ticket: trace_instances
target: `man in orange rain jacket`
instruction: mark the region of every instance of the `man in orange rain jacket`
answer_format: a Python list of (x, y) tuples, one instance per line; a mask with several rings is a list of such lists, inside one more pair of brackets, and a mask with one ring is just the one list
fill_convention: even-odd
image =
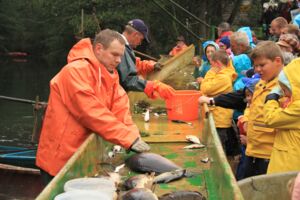
[(186, 48), (187, 48), (187, 45), (185, 43), (185, 38), (182, 36), (178, 36), (177, 38), (176, 45), (169, 53), (170, 56), (174, 56), (178, 54), (180, 52)]
[(158, 63), (151, 61), (141, 61), (140, 59), (136, 59), (133, 49), (140, 45), (143, 39), (146, 39), (149, 43), (148, 34), (148, 28), (142, 20), (138, 19), (134, 19), (128, 22), (122, 35), (126, 43), (124, 56), (122, 58), (121, 62), (117, 68), (119, 75), (120, 79), (120, 83), (126, 91), (137, 91), (144, 92), (148, 97), (152, 98), (156, 98), (157, 94), (164, 99), (170, 98), (174, 94), (175, 90), (171, 87), (159, 81), (148, 81), (143, 79), (138, 76), (138, 74), (144, 75), (160, 67)]
[(41, 170), (46, 182), (58, 173), (68, 160), (91, 133), (94, 132), (106, 140), (137, 152), (149, 151), (150, 147), (146, 143), (141, 140), (138, 129), (132, 120), (129, 109), (129, 100), (127, 94), (119, 84), (118, 74), (115, 68), (120, 62), (124, 52), (125, 46), (125, 42), (120, 34), (111, 30), (107, 29), (97, 34), (93, 43), (88, 38), (80, 40), (70, 51), (68, 57), (68, 64), (50, 81), (50, 95), (41, 133), (37, 154), (36, 164)]

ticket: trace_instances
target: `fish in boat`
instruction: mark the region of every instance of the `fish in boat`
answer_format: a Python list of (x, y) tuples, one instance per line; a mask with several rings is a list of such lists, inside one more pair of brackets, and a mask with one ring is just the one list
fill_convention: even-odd
[(199, 138), (193, 135), (187, 135), (186, 138), (187, 140), (195, 144), (201, 144), (200, 140), (199, 139)]
[(141, 174), (134, 176), (131, 177), (126, 180), (123, 185), (124, 186), (126, 190), (130, 190), (134, 188), (146, 188), (151, 189), (151, 188), (153, 184), (154, 174), (156, 173), (154, 173), (148, 174)]
[(133, 189), (128, 191), (128, 192), (121, 196), (120, 200), (158, 200), (157, 196), (149, 189), (145, 188), (135, 188)]
[(150, 118), (150, 111), (148, 108), (145, 114), (144, 119), (145, 122), (149, 122)]
[(190, 144), (192, 145), (188, 145), (184, 147), (182, 148), (184, 149), (198, 149), (203, 148), (206, 146), (202, 144)]
[(209, 162), (209, 158), (207, 157), (200, 160), (202, 161), (200, 162), (207, 163)]
[(206, 200), (206, 199), (201, 193), (194, 191), (176, 191), (169, 193), (162, 195), (164, 196), (159, 197), (159, 200)]
[(127, 167), (136, 172), (140, 172), (144, 173), (155, 172), (156, 174), (160, 174), (166, 172), (175, 171), (173, 170), (181, 169), (178, 165), (160, 155), (153, 153), (138, 153), (126, 159), (125, 163)]
[(189, 173), (188, 173), (186, 169), (180, 169), (176, 170), (168, 172), (163, 173), (155, 177), (153, 182), (156, 183), (167, 183), (172, 181), (175, 180), (185, 177), (189, 177), (193, 175)]

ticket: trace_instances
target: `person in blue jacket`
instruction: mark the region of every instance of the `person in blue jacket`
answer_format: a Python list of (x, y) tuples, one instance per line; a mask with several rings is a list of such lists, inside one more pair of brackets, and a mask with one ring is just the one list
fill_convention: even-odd
[[(205, 77), (206, 73), (208, 72), (211, 67), (210, 61), (213, 53), (217, 50), (219, 49), (219, 48), (218, 44), (213, 41), (209, 40), (209, 41), (204, 42), (202, 46), (203, 47), (203, 51), (204, 53), (202, 59), (202, 65), (201, 62), (196, 62), (198, 61), (194, 58), (195, 67), (193, 75), (197, 80), (201, 80), (200, 79)], [(197, 78), (202, 77), (199, 79)], [(200, 65), (201, 63), (201, 67)]]

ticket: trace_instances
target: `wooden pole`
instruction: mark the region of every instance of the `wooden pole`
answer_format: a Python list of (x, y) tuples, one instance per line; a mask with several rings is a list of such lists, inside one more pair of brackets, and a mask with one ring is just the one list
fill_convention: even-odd
[[(12, 97), (4, 96), (0, 95), (0, 99), (5, 100), (17, 102), (21, 103), (32, 104), (36, 104), (37, 102), (32, 100), (25, 99)], [(38, 106), (39, 105), (47, 105), (47, 103), (45, 102), (38, 102)]]
[(81, 37), (84, 38), (84, 9), (81, 9)]
[(158, 59), (144, 53), (140, 52), (136, 50), (134, 50), (134, 53), (139, 54), (137, 55), (143, 56), (151, 60), (153, 60), (157, 62), (158, 60)]

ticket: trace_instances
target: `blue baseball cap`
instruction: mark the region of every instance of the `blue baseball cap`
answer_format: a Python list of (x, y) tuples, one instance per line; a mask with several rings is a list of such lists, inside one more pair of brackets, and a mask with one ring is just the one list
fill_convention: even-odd
[(148, 37), (148, 28), (145, 24), (143, 20), (139, 19), (132, 19), (134, 20), (130, 20), (128, 23), (128, 25), (129, 25), (135, 29), (139, 32), (142, 33), (147, 42), (151, 42), (150, 41)]

